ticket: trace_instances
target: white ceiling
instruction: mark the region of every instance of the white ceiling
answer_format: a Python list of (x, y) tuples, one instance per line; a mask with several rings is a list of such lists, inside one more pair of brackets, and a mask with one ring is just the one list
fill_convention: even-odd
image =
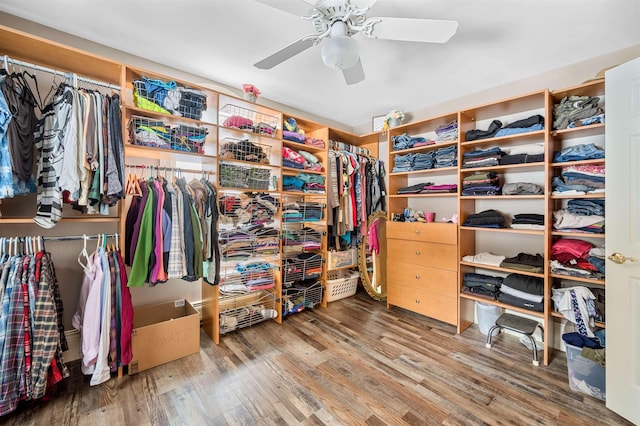
[[(640, 0), (378, 0), (367, 15), (456, 20), (459, 24), (457, 33), (444, 45), (369, 39), (356, 33), (366, 77), (363, 82), (347, 87), (340, 71), (325, 68), (321, 60), (319, 46), (315, 46), (268, 71), (253, 68), (254, 63), (303, 36), (314, 32), (310, 23), (290, 14), (252, 0), (0, 0), (1, 11), (237, 88), (244, 83), (254, 83), (262, 92), (264, 97), (351, 126), (358, 126), (391, 109), (418, 110), (472, 93), (518, 80), (628, 47), (640, 44)], [(293, 10), (299, 10), (301, 0), (271, 0), (281, 4), (290, 4)]]

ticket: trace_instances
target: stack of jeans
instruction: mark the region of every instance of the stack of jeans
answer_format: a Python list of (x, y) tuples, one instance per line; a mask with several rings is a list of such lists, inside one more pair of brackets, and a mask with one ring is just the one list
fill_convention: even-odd
[(457, 166), (458, 163), (457, 158), (457, 146), (447, 146), (449, 147), (439, 148), (435, 153), (435, 168), (452, 167)]
[(605, 151), (591, 143), (586, 144), (582, 144), (565, 147), (560, 151), (555, 153), (553, 161), (556, 162), (561, 162), (578, 161), (592, 159), (600, 159), (605, 158)]
[(440, 142), (447, 141), (453, 141), (458, 139), (458, 126), (457, 119), (447, 124), (440, 126), (435, 129), (436, 136), (436, 141)]
[(409, 136), (407, 133), (401, 134), (403, 135), (392, 136), (393, 151), (406, 149), (413, 148), (415, 144), (420, 144), (419, 146), (423, 144), (428, 141), (423, 137), (418, 136), (416, 137)]
[(435, 151), (429, 151), (425, 153), (416, 153), (413, 160), (413, 165), (412, 170), (422, 170), (429, 169), (433, 168), (434, 163)]
[(560, 177), (557, 176), (553, 178), (552, 185), (554, 191), (553, 195), (562, 194), (567, 194), (570, 190), (575, 195), (580, 195), (586, 193), (591, 193), (604, 192), (605, 188), (605, 168), (604, 164), (593, 164), (589, 165), (580, 165), (564, 167)]
[(501, 156), (506, 154), (498, 147), (492, 147), (484, 150), (480, 149), (472, 151), (466, 152), (463, 155), (463, 168), (489, 167), (499, 165), (499, 161)]
[(407, 172), (412, 170), (414, 161), (415, 154), (410, 153), (408, 154), (398, 154), (394, 156), (394, 166), (391, 173), (402, 172)]

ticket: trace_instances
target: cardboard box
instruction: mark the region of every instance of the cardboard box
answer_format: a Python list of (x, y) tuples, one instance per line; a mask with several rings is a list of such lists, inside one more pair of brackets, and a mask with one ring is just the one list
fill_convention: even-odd
[(176, 301), (153, 305), (138, 307), (134, 308), (134, 326), (132, 340), (133, 359), (129, 365), (129, 374), (134, 374), (200, 351), (200, 321), (199, 314), (189, 302), (182, 299)]

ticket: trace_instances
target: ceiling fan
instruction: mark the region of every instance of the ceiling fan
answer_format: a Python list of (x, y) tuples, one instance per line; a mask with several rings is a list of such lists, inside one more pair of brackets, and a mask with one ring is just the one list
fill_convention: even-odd
[[(357, 42), (350, 37), (358, 32), (369, 38), (435, 43), (443, 43), (449, 40), (456, 32), (458, 25), (457, 21), (404, 18), (380, 17), (367, 18), (366, 13), (377, 0), (255, 0), (262, 3), (293, 14), (302, 13), (302, 18), (311, 21), (316, 33), (305, 36), (254, 64), (258, 69), (269, 69), (304, 51), (326, 39), (322, 45), (321, 52), (323, 63), (328, 67), (342, 70), (346, 83), (350, 85), (364, 80), (365, 76), (359, 54)], [(311, 14), (305, 14), (311, 6)]]

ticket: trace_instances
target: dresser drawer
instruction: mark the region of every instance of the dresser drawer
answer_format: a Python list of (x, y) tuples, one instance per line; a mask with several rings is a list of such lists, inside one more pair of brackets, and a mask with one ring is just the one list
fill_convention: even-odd
[(395, 239), (421, 241), (457, 245), (457, 228), (456, 224), (450, 223), (430, 223), (408, 222), (386, 222), (386, 233), (387, 239)]
[(457, 246), (453, 245), (391, 239), (387, 239), (387, 274), (392, 274), (397, 268), (397, 263), (405, 263), (413, 265), (434, 267), (456, 271), (458, 263), (457, 256)]
[(454, 298), (457, 296), (457, 271), (411, 265), (409, 264), (397, 264), (387, 275), (387, 287), (405, 287), (408, 289), (415, 289)]
[(457, 299), (454, 297), (448, 297), (419, 290), (403, 288), (403, 287), (389, 285), (387, 291), (387, 304), (396, 306), (442, 321), (450, 324), (457, 325)]

